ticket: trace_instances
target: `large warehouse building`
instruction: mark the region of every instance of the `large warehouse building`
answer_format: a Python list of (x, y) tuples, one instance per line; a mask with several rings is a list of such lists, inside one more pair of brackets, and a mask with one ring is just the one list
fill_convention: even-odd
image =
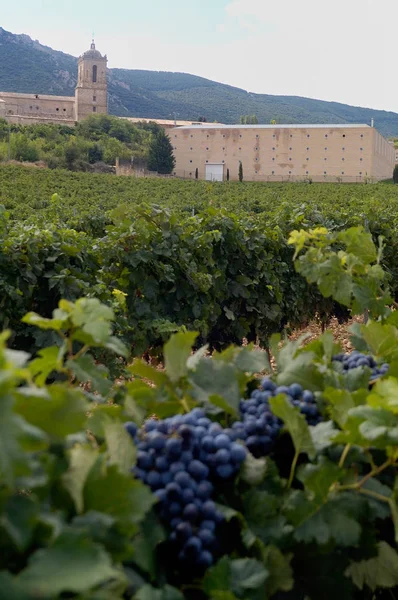
[(237, 180), (239, 176), (239, 164), (242, 163), (244, 181), (299, 181), (303, 180), (340, 182), (353, 182), (376, 181), (391, 178), (395, 162), (395, 149), (374, 127), (362, 124), (326, 125), (231, 125), (207, 124), (200, 126), (184, 126), (173, 129), (169, 132), (176, 160), (175, 174), (179, 177), (205, 179), (211, 181)]

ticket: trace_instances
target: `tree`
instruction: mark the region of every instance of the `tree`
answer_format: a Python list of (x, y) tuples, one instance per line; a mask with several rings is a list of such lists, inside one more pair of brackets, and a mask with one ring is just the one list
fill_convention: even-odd
[(239, 181), (242, 182), (243, 180), (243, 166), (241, 160), (239, 163), (239, 174), (238, 172)]
[(230, 179), (230, 173), (229, 168), (227, 168), (227, 172), (226, 177), (228, 182)]
[(94, 144), (88, 148), (88, 160), (90, 164), (95, 164), (93, 163), (99, 162), (103, 160), (103, 150), (99, 144)]
[(171, 174), (175, 166), (175, 158), (173, 154), (173, 149), (169, 138), (164, 130), (160, 130), (156, 135), (154, 135), (149, 149), (148, 164), (148, 169), (152, 171), (156, 171), (160, 174)]
[(398, 165), (395, 165), (393, 172), (393, 181), (396, 185), (398, 182)]
[(195, 179), (198, 180), (198, 178), (199, 172), (197, 167), (195, 170)]
[(258, 122), (259, 122), (257, 117), (254, 113), (254, 115), (244, 115), (240, 117), (240, 124), (245, 124), (243, 125), (250, 124), (258, 124)]

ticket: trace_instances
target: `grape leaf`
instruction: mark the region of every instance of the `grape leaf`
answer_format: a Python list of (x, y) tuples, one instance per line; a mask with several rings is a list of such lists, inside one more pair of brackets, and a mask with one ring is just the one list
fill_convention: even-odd
[(53, 384), (47, 388), (47, 396), (29, 396), (17, 394), (16, 411), (24, 417), (33, 425), (41, 429), (54, 439), (63, 441), (66, 436), (74, 433), (83, 429), (86, 419), (86, 413), (89, 407), (88, 403), (80, 390), (69, 388), (61, 384)]
[(116, 465), (122, 473), (129, 474), (132, 468), (135, 464), (136, 456), (136, 448), (131, 437), (120, 422), (109, 422), (104, 425), (104, 434), (107, 447), (108, 463), (110, 465)]
[(34, 600), (33, 596), (27, 593), (23, 585), (18, 582), (15, 577), (12, 576), (10, 572), (6, 571), (0, 571), (0, 600)]
[(398, 552), (390, 546), (387, 542), (381, 541), (378, 545), (378, 556), (373, 558), (359, 562), (353, 563), (345, 570), (345, 575), (353, 580), (354, 584), (361, 590), (367, 587), (374, 591), (378, 588), (392, 588), (398, 585)]
[(267, 469), (267, 462), (266, 458), (260, 458), (256, 459), (249, 451), (245, 459), (241, 473), (241, 479), (245, 482), (252, 486), (259, 485), (263, 480), (265, 476)]
[(398, 414), (398, 380), (394, 378), (391, 377), (378, 381), (372, 390), (367, 400), (368, 405), (374, 408), (382, 408), (392, 412), (396, 415)]
[(40, 386), (44, 386), (49, 375), (54, 371), (60, 371), (64, 370), (63, 365), (63, 357), (59, 347), (55, 346), (52, 346), (47, 348), (41, 349), (38, 353), (39, 357), (33, 360), (29, 363), (29, 368), (35, 380), (36, 385)]
[(198, 335), (197, 332), (181, 332), (171, 336), (170, 340), (164, 345), (164, 356), (166, 372), (172, 382), (176, 382), (187, 375), (188, 369), (187, 362), (192, 352), (192, 347)]
[(317, 452), (320, 452), (332, 445), (334, 437), (337, 435), (337, 431), (334, 426), (333, 421), (325, 421), (320, 423), (315, 426), (310, 427), (310, 432), (313, 443), (315, 448)]
[(34, 501), (34, 499), (30, 497), (20, 495), (10, 497), (5, 506), (0, 518), (0, 530), (2, 529), (6, 532), (15, 545), (18, 550), (22, 552), (26, 550), (32, 541), (40, 508), (38, 503)]
[(107, 370), (102, 367), (96, 365), (92, 356), (85, 354), (87, 355), (82, 356), (77, 359), (67, 361), (66, 368), (71, 370), (79, 382), (84, 383), (89, 382), (93, 385), (93, 390), (98, 391), (101, 395), (106, 396), (112, 388), (112, 382), (107, 378), (108, 374)]
[(266, 568), (257, 560), (248, 558), (232, 560), (225, 556), (213, 567), (206, 572), (203, 582), (203, 589), (211, 598), (216, 591), (231, 592), (239, 597), (243, 597), (251, 590), (259, 590), (264, 584), (267, 579), (269, 574)]
[[(228, 407), (228, 411), (232, 414), (238, 413), (239, 405), (241, 396), (235, 368), (231, 365), (220, 361), (216, 361), (209, 358), (204, 358), (198, 365), (195, 371), (189, 372), (189, 380), (193, 388), (193, 397), (202, 403), (211, 402), (211, 396), (217, 396), (221, 398), (225, 401), (222, 406), (224, 409)], [(219, 402), (215, 402), (219, 407)]]
[(98, 463), (95, 469), (91, 470), (84, 489), (84, 504), (86, 512), (91, 510), (104, 513), (112, 516), (124, 524), (126, 528), (140, 522), (155, 503), (156, 498), (144, 484), (130, 476), (120, 473), (116, 466), (111, 466), (104, 471)]
[(361, 333), (369, 348), (374, 355), (386, 359), (393, 360), (398, 358), (398, 329), (392, 325), (383, 325), (382, 323), (374, 321), (369, 321), (367, 325), (361, 327)]
[(69, 451), (69, 467), (67, 472), (63, 475), (62, 479), (64, 488), (68, 491), (74, 502), (76, 510), (79, 514), (83, 512), (84, 508), (84, 501), (83, 497), (84, 487), (89, 473), (98, 457), (99, 453), (87, 445), (77, 445)]
[(13, 403), (11, 398), (7, 396), (3, 396), (0, 403), (0, 478), (4, 483), (10, 487), (14, 485), (16, 479), (21, 476), (30, 474), (31, 470), (30, 457), (29, 452), (45, 449), (48, 442), (46, 437), (42, 431), (35, 427), (13, 412)]
[(174, 587), (167, 585), (160, 589), (155, 588), (149, 585), (144, 585), (138, 592), (134, 597), (135, 600), (184, 600), (184, 597), (182, 593)]
[(283, 394), (270, 399), (270, 405), (273, 413), (283, 421), (292, 438), (296, 453), (305, 453), (312, 458), (315, 456), (315, 448), (304, 416), (300, 412), (300, 411), (291, 405), (287, 398)]
[(102, 547), (94, 543), (83, 535), (75, 532), (70, 532), (61, 534), (50, 548), (38, 550), (31, 556), (27, 567), (15, 578), (28, 593), (35, 597), (51, 599), (64, 592), (82, 593), (111, 579), (122, 580), (123, 576), (122, 572), (112, 566), (111, 558)]
[(291, 554), (287, 556), (283, 555), (279, 548), (271, 545), (264, 548), (263, 553), (263, 561), (270, 574), (267, 583), (267, 590), (271, 598), (278, 591), (288, 592), (292, 590), (294, 585), (293, 569), (290, 565), (293, 555)]
[(157, 556), (156, 549), (158, 545), (166, 539), (166, 533), (165, 531), (156, 518), (153, 513), (149, 513), (143, 522), (141, 523), (139, 533), (135, 538), (133, 544), (134, 555), (133, 558), (134, 563), (143, 571), (149, 573), (149, 574), (153, 580), (156, 575), (157, 563)]
[(360, 538), (362, 529), (360, 524), (357, 520), (364, 505), (363, 499), (342, 494), (336, 498), (323, 504), (321, 498), (324, 491), (324, 487), (321, 493), (316, 494), (310, 499), (302, 492), (298, 490), (291, 492), (285, 504), (284, 510), (290, 522), (295, 526), (294, 537), (299, 542), (310, 544), (314, 542), (322, 546), (333, 541), (340, 546), (347, 547), (357, 544)]

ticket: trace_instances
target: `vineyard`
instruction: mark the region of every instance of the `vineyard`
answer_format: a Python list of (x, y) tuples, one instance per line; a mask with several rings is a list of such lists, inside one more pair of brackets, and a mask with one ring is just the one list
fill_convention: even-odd
[(334, 232), (358, 224), (370, 231), (375, 242), (381, 234), (385, 241), (383, 262), (394, 297), (398, 290), (398, 276), (395, 249), (397, 245), (397, 191), (395, 186), (383, 184), (358, 186), (302, 184), (219, 184), (170, 180), (139, 179), (8, 166), (0, 168), (0, 202), (4, 207), (1, 217), (0, 284), (0, 327), (11, 327), (14, 346), (33, 352), (43, 343), (43, 336), (51, 340), (51, 334), (39, 334), (21, 321), (25, 313), (34, 310), (48, 318), (62, 297), (74, 301), (83, 295), (98, 298), (116, 310), (116, 330), (134, 355), (159, 354), (170, 334), (185, 328), (199, 331), (198, 342), (219, 350), (244, 338), (267, 347), (270, 334), (306, 324), (315, 318), (326, 324), (332, 315), (344, 320), (348, 317), (347, 303), (323, 297), (315, 285), (308, 285), (293, 267), (292, 250), (287, 243), (288, 233), (295, 228), (323, 226)]
[[(0, 550), (0, 600), (62, 599), (91, 600), (331, 600), (390, 600), (398, 597), (398, 420), (397, 411), (398, 338), (397, 319), (385, 272), (381, 267), (382, 249), (361, 226), (334, 232), (322, 228), (294, 230), (285, 244), (294, 252), (295, 269), (306, 285), (316, 282), (323, 295), (345, 306), (353, 314), (369, 314), (367, 325), (355, 324), (352, 334), (357, 350), (346, 356), (327, 332), (315, 341), (282, 342), (279, 334), (268, 341), (276, 363), (272, 370), (264, 352), (236, 345), (208, 357), (208, 346), (198, 348), (198, 332), (182, 330), (170, 337), (163, 350), (164, 370), (158, 370), (141, 359), (130, 360), (127, 346), (114, 333), (120, 328), (115, 311), (95, 298), (83, 297), (74, 302), (63, 299), (47, 318), (32, 310), (21, 319), (32, 331), (40, 349), (35, 356), (7, 348), (11, 332), (0, 335)], [(37, 236), (30, 241), (38, 254), (52, 244), (52, 251), (43, 262), (60, 263), (62, 253), (79, 264), (84, 296), (84, 266), (92, 268), (88, 252), (77, 233), (70, 230), (56, 240), (53, 232), (27, 229)], [(183, 234), (170, 216), (168, 224), (145, 212), (140, 218), (173, 238)], [(21, 264), (33, 258), (21, 231), (10, 235)], [(126, 364), (125, 378), (113, 380), (109, 368), (111, 355)], [(114, 294), (115, 306), (127, 318), (128, 298), (121, 290)], [(127, 243), (115, 227), (113, 245)], [(32, 261), (31, 283), (38, 274)]]

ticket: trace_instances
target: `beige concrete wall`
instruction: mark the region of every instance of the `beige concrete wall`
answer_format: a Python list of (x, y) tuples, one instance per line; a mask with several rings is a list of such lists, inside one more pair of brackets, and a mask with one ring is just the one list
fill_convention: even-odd
[(276, 126), (258, 127), (254, 126), (216, 127), (218, 126), (182, 127), (171, 130), (169, 134), (176, 159), (176, 176), (194, 179), (197, 167), (200, 179), (205, 179), (206, 164), (216, 163), (224, 165), (224, 179), (229, 168), (230, 180), (237, 180), (240, 160), (243, 166), (244, 181), (268, 181), (303, 180), (310, 177), (314, 181), (362, 181), (368, 178), (385, 178), (392, 170), (394, 163), (393, 153), (387, 149), (388, 143), (378, 132), (377, 155), (374, 140), (375, 129), (366, 126), (344, 127), (325, 126), (320, 127)]
[(36, 123), (43, 123), (62, 122), (73, 125), (75, 120), (75, 97), (54, 96), (30, 94), (21, 94), (0, 92), (0, 117), (6, 117), (13, 123), (27, 124)]
[(389, 143), (385, 139), (376, 129), (372, 129), (373, 135), (373, 159), (372, 174), (377, 180), (390, 179), (392, 178), (396, 157), (395, 148)]

